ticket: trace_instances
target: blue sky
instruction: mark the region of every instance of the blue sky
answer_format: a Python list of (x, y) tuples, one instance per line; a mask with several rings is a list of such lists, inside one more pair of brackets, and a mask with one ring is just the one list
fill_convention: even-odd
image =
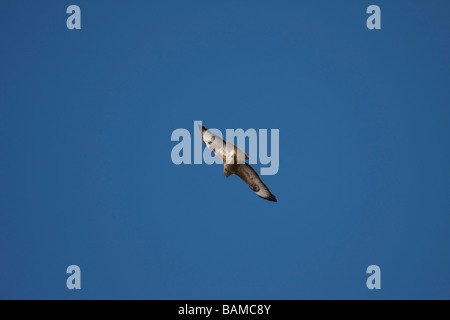
[[(449, 19), (449, 1), (136, 1), (131, 5), (121, 1), (5, 1), (0, 2), (0, 299), (450, 299), (449, 250), (450, 202)], [(276, 204), (258, 198), (235, 176), (225, 179), (221, 165), (174, 165), (171, 161), (171, 132), (179, 127), (194, 131), (193, 121), (201, 119), (207, 128), (280, 129), (280, 169), (277, 175), (261, 177), (280, 201)], [(66, 29), (66, 9), (71, 3), (81, 6), (82, 30)], [(373, 3), (381, 7), (382, 30), (366, 29), (366, 8)], [(66, 267), (73, 264), (81, 266), (81, 291), (66, 289)], [(366, 268), (373, 263), (381, 267), (381, 290), (366, 289)]]

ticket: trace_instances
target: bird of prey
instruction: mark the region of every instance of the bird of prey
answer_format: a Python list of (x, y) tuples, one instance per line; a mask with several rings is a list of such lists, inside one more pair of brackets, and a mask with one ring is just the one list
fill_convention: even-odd
[(221, 137), (214, 134), (203, 126), (198, 125), (199, 129), (202, 135), (202, 139), (206, 146), (214, 152), (224, 163), (224, 173), (227, 178), (233, 174), (237, 175), (260, 197), (267, 200), (277, 202), (276, 198), (262, 181), (254, 169), (244, 161), (249, 159), (248, 155), (236, 146), (228, 141), (224, 141)]

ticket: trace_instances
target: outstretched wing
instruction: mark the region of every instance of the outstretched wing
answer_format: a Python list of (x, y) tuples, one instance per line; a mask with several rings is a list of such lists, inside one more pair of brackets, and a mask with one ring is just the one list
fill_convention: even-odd
[(276, 197), (272, 194), (268, 188), (262, 181), (256, 172), (248, 163), (237, 165), (239, 167), (235, 173), (259, 196), (260, 197), (267, 200), (277, 202)]
[(248, 155), (232, 143), (223, 140), (220, 136), (216, 135), (204, 127), (199, 125), (199, 129), (202, 134), (202, 139), (207, 147), (213, 151), (224, 163), (245, 163), (245, 160), (249, 159)]

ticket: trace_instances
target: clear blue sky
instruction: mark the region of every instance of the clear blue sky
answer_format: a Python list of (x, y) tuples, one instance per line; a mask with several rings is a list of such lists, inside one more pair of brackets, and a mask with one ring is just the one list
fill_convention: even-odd
[[(406, 299), (450, 298), (450, 110), (450, 66), (450, 1), (133, 1), (23, 1), (1, 0), (0, 13), (0, 298), (63, 299)], [(280, 129), (280, 169), (277, 175), (262, 177), (279, 200), (278, 204), (259, 199), (235, 176), (225, 179), (221, 165), (174, 165), (171, 161), (171, 132), (179, 127), (194, 131), (193, 120), (202, 120), (206, 128)], [(73, 263), (81, 267), (82, 290), (72, 292), (66, 288), (66, 268)], [(366, 29), (366, 8), (373, 3), (382, 7), (382, 30)], [(82, 30), (66, 29), (66, 8), (71, 4), (81, 6)], [(366, 268), (373, 263), (381, 267), (381, 291), (366, 289)]]

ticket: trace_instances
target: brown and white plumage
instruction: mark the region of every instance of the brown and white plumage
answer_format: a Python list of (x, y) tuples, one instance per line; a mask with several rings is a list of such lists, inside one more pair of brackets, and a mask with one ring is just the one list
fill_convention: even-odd
[(224, 173), (227, 178), (233, 174), (237, 175), (260, 197), (267, 200), (277, 202), (276, 198), (270, 191), (268, 187), (264, 184), (259, 176), (253, 168), (244, 161), (249, 159), (248, 155), (232, 143), (225, 141), (219, 136), (215, 135), (204, 127), (199, 125), (199, 129), (202, 134), (202, 139), (207, 147), (213, 151), (224, 163)]
[(228, 164), (237, 163), (245, 163), (245, 160), (249, 159), (248, 155), (232, 143), (223, 140), (220, 136), (216, 135), (204, 127), (199, 125), (199, 129), (202, 134), (202, 139), (207, 147), (213, 151), (224, 163), (230, 163)]

